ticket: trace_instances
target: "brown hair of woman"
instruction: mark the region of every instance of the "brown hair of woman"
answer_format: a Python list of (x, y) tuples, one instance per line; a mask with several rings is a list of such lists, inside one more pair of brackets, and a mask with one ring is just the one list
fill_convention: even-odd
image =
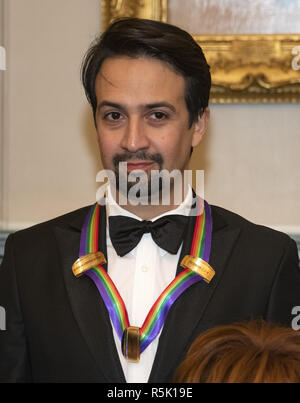
[(175, 382), (206, 383), (267, 383), (300, 382), (300, 332), (288, 328), (275, 326), (262, 321), (252, 321), (214, 327), (199, 335), (190, 348), (185, 359), (178, 368), (174, 378)]

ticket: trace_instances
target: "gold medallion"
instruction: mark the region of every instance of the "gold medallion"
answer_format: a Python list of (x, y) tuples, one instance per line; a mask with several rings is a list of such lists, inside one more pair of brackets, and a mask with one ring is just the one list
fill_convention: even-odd
[(77, 277), (81, 276), (84, 272), (88, 270), (101, 264), (101, 265), (106, 263), (106, 260), (103, 254), (103, 253), (98, 251), (98, 252), (89, 253), (86, 255), (82, 256), (76, 260), (72, 267), (73, 274)]
[(208, 284), (214, 276), (215, 275), (215, 271), (213, 269), (207, 262), (200, 258), (189, 255), (186, 255), (181, 262), (181, 266), (185, 268), (187, 268), (195, 272), (201, 276)]
[(140, 358), (140, 327), (130, 326), (124, 330), (122, 338), (122, 346), (121, 344), (122, 352), (124, 357), (128, 362), (137, 363), (139, 362)]

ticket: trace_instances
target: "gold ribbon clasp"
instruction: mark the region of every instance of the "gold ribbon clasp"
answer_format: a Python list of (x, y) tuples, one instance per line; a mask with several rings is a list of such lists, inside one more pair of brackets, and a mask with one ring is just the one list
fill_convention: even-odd
[(211, 281), (215, 274), (215, 272), (213, 269), (207, 262), (200, 258), (189, 255), (186, 255), (181, 262), (181, 266), (185, 268), (187, 268), (195, 272), (201, 276), (208, 283)]
[(106, 263), (106, 260), (103, 254), (104, 253), (97, 251), (99, 252), (94, 252), (86, 254), (87, 255), (82, 256), (76, 260), (72, 267), (73, 274), (77, 277), (81, 276), (84, 272), (92, 268)]

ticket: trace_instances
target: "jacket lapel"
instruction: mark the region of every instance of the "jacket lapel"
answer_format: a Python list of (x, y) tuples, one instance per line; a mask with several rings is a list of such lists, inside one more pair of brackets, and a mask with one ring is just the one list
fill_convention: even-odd
[[(107, 310), (102, 300), (99, 296), (98, 290), (90, 279), (84, 275), (76, 279), (72, 272), (72, 265), (78, 257), (79, 250), (81, 229), (85, 217), (89, 209), (82, 209), (82, 213), (73, 220), (71, 224), (58, 226), (54, 228), (60, 254), (65, 283), (71, 306), (73, 312), (81, 333), (87, 345), (90, 352), (94, 358), (99, 371), (106, 380), (106, 382), (125, 382), (124, 376), (114, 341), (111, 324)], [(100, 218), (99, 249), (107, 258), (106, 247), (106, 226), (105, 207), (101, 207), (101, 211)]]
[[(215, 271), (215, 276), (209, 284), (203, 281), (195, 284), (184, 292), (170, 309), (161, 334), (157, 352), (150, 376), (149, 382), (168, 382), (174, 371), (179, 364), (178, 359), (189, 344), (192, 333), (199, 323), (216, 289), (224, 271), (229, 257), (239, 234), (240, 230), (239, 228), (230, 227), (216, 211), (212, 206), (213, 229), (211, 253), (209, 262)], [(189, 224), (178, 265), (177, 274), (181, 271), (180, 262), (185, 255), (190, 253), (190, 248), (192, 240), (194, 226), (196, 218), (190, 217)]]

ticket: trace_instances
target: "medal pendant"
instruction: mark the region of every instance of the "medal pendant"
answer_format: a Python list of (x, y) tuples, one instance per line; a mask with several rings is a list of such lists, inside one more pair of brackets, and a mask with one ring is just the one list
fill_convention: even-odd
[(121, 343), (122, 351), (123, 355), (128, 362), (137, 363), (139, 362), (140, 358), (140, 327), (130, 326), (124, 330), (122, 338), (122, 345)]

